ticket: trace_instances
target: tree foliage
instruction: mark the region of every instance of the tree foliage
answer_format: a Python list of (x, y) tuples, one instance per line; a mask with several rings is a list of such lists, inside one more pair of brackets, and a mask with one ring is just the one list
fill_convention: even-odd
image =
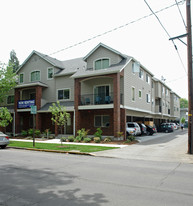
[(180, 98), (180, 108), (188, 108), (188, 100), (184, 98)]
[(18, 70), (19, 66), (19, 61), (16, 55), (16, 53), (13, 49), (10, 53), (9, 66), (12, 66), (13, 67), (13, 71), (14, 73)]
[(17, 76), (16, 75), (13, 71), (13, 67), (11, 66), (3, 67), (5, 66), (0, 66), (0, 102), (3, 102), (4, 98), (7, 96), (11, 89), (13, 89), (16, 85)]
[(65, 127), (67, 121), (70, 117), (70, 114), (66, 112), (66, 108), (63, 106), (61, 106), (59, 101), (57, 101), (57, 104), (53, 103), (52, 106), (49, 107), (49, 111), (50, 110), (52, 114), (52, 118), (51, 119), (55, 124), (59, 126), (62, 131), (62, 127)]
[(0, 127), (4, 127), (4, 128), (8, 126), (9, 124), (10, 123), (11, 123), (13, 119), (9, 111), (6, 107), (1, 107), (0, 110)]

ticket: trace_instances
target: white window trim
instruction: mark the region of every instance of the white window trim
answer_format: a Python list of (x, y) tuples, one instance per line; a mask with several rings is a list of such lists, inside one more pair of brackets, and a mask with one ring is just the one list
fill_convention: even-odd
[[(142, 99), (142, 90), (139, 89), (138, 94), (139, 99)], [(141, 92), (141, 97), (139, 97), (139, 92)]]
[[(151, 94), (150, 93), (146, 93), (146, 103), (149, 104), (151, 103)], [(148, 95), (148, 100), (147, 100), (147, 95)], [(148, 101), (148, 100), (150, 100)]]
[[(47, 70), (47, 80), (52, 80), (54, 75), (54, 68), (52, 67), (48, 67)], [(48, 70), (51, 69), (52, 69), (53, 73), (53, 74), (52, 78), (48, 78)]]
[[(131, 98), (132, 102), (135, 102), (136, 96), (135, 91), (135, 87), (132, 86), (131, 89)], [(133, 98), (133, 88), (134, 90), (134, 101)]]
[(108, 128), (109, 128), (110, 124), (111, 123), (109, 122), (109, 126), (107, 127), (100, 125), (102, 126), (96, 126), (95, 118), (96, 116), (100, 116), (102, 121), (103, 116), (109, 116), (109, 121), (110, 121), (110, 115), (94, 115), (94, 127)]
[[(71, 88), (59, 88), (61, 89), (57, 89), (56, 96), (57, 101), (67, 101), (71, 100)], [(61, 90), (69, 90), (69, 99), (58, 99), (58, 91)]]
[[(19, 76), (19, 84), (23, 84), (24, 82), (24, 73), (20, 73)], [(20, 82), (20, 75), (23, 74), (23, 82)]]
[[(150, 86), (151, 79), (150, 81), (150, 76), (147, 72), (146, 74), (146, 84), (147, 82)], [(148, 75), (148, 79), (147, 81), (147, 77)]]
[(141, 70), (143, 74), (142, 73), (142, 77), (139, 77), (139, 79), (144, 80), (144, 70), (140, 68), (139, 74)]
[(137, 73), (133, 71), (133, 69), (135, 62), (132, 62), (132, 66), (131, 71), (133, 75), (134, 75)]
[[(111, 64), (111, 59), (108, 57), (100, 57), (102, 58), (95, 59), (93, 62), (93, 70), (97, 70), (95, 68), (95, 62), (99, 60), (108, 59), (109, 61), (109, 67)], [(99, 68), (99, 70), (100, 70), (100, 69)]]
[(40, 72), (40, 80), (38, 81), (41, 81), (41, 71), (39, 70), (34, 70), (32, 71), (31, 71), (29, 75), (30, 75), (29, 78), (29, 82), (37, 82), (35, 81), (31, 81), (31, 73), (39, 71), (37, 72)]

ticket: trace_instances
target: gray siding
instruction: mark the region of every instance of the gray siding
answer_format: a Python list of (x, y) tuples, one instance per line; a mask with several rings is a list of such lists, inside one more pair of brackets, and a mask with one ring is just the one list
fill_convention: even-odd
[(120, 56), (107, 49), (103, 47), (99, 47), (92, 55), (88, 57), (87, 62), (87, 68), (93, 68), (93, 66), (94, 62), (98, 59), (105, 58), (109, 58), (110, 60), (110, 65), (119, 63), (122, 59)]
[[(145, 110), (151, 112), (151, 85), (146, 82), (145, 77), (145, 73), (147, 73), (143, 70), (144, 72), (143, 79), (139, 78), (139, 74), (138, 72), (134, 73), (132, 73), (132, 62), (130, 62), (124, 70), (124, 104), (126, 107), (130, 107), (138, 109)], [(132, 101), (132, 87), (136, 88), (135, 89), (135, 101)], [(146, 100), (146, 94), (150, 94), (150, 103), (147, 103)], [(142, 97), (140, 99), (139, 96), (139, 89), (142, 93)], [(141, 69), (143, 69), (142, 67)]]

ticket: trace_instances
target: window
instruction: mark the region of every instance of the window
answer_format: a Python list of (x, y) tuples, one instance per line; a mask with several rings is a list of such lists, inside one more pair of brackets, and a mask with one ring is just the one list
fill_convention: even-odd
[(48, 73), (48, 79), (52, 79), (53, 77), (53, 68), (48, 68), (47, 72), (48, 71), (47, 75)]
[(95, 86), (94, 89), (94, 102), (97, 104), (101, 104), (106, 102), (106, 98), (108, 97), (111, 98), (110, 90), (110, 86), (108, 85), (101, 85), (99, 86)]
[(143, 79), (143, 70), (141, 68), (139, 71), (139, 78)]
[(40, 81), (40, 71), (35, 71), (31, 72), (31, 82), (36, 81)]
[(139, 90), (139, 98), (142, 98), (142, 92), (143, 91)]
[(162, 85), (162, 92), (164, 95), (164, 87)]
[(135, 101), (135, 89), (136, 88), (132, 87), (132, 101)]
[(8, 96), (7, 99), (7, 104), (13, 104), (14, 102), (14, 95), (10, 95), (12, 96)]
[(149, 103), (150, 103), (150, 94), (146, 94), (146, 102)]
[(150, 83), (150, 78), (148, 74), (146, 74), (146, 81), (149, 85)]
[(60, 89), (62, 90), (58, 90), (58, 100), (69, 100), (70, 98), (70, 89)]
[(95, 61), (95, 65), (93, 66), (95, 66), (95, 70), (104, 69), (109, 67), (109, 59), (100, 59)]
[(19, 83), (23, 83), (24, 81), (24, 74), (20, 74), (19, 77)]
[(154, 99), (152, 97), (152, 106), (154, 106)]
[(168, 95), (168, 91), (166, 87), (165, 91), (166, 95)]
[(110, 118), (110, 116), (108, 115), (97, 115), (93, 118), (95, 118), (94, 121), (95, 127), (109, 127), (110, 123), (109, 124)]

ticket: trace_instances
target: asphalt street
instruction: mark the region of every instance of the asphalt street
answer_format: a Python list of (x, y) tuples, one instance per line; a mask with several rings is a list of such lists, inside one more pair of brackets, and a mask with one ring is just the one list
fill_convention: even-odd
[[(165, 156), (171, 152), (162, 152), (163, 148), (157, 145), (165, 145), (165, 150), (172, 150), (171, 143), (175, 144), (174, 148), (179, 148), (177, 146), (187, 134), (177, 133), (176, 137), (164, 135), (165, 138), (158, 138), (120, 149), (116, 149), (116, 151), (122, 151), (127, 148), (135, 152), (128, 158), (112, 158), (100, 156), (84, 156), (64, 154), (39, 152), (35, 151), (19, 150), (9, 148), (4, 150), (0, 150), (0, 178), (1, 182), (0, 193), (0, 205), (9, 206), (22, 206), (26, 205), (35, 206), (61, 206), (65, 205), (78, 206), (101, 206), (106, 205), (110, 206), (117, 205), (123, 206), (127, 205), (138, 206), (160, 206), (164, 205), (169, 206), (192, 206), (193, 200), (193, 164), (181, 161), (183, 158), (178, 161), (171, 161), (176, 158), (167, 157), (170, 161), (160, 159), (161, 153)], [(154, 160), (149, 160), (151, 155), (155, 155), (156, 150), (161, 150)], [(140, 151), (138, 153), (133, 149), (137, 147)], [(182, 149), (182, 154), (187, 153)], [(148, 153), (149, 148), (151, 148), (151, 152)], [(144, 156), (140, 153), (143, 152)]]

